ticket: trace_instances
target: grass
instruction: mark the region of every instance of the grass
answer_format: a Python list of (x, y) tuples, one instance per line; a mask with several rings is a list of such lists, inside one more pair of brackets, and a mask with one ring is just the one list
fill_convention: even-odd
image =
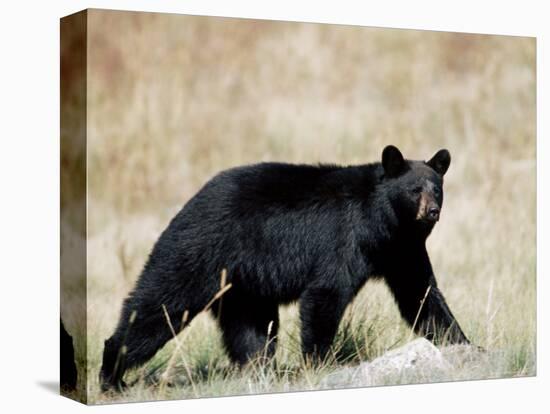
[[(406, 343), (410, 336), (410, 329), (402, 323), (391, 303), (389, 293), (381, 283), (373, 283), (365, 288), (346, 313), (334, 343), (333, 352), (324, 363), (318, 366), (312, 366), (301, 361), (299, 349), (299, 331), (296, 319), (297, 307), (293, 305), (282, 309), (282, 331), (279, 338), (280, 344), (274, 359), (267, 362), (259, 360), (242, 369), (231, 364), (223, 351), (221, 339), (214, 320), (206, 314), (198, 316), (175, 340), (171, 342), (151, 361), (143, 367), (132, 371), (127, 376), (132, 387), (120, 394), (113, 393), (101, 394), (96, 378), (90, 378), (90, 395), (97, 395), (96, 403), (105, 403), (141, 400), (154, 400), (178, 398), (194, 398), (218, 396), (323, 389), (327, 386), (322, 382), (328, 375), (346, 366), (354, 366), (362, 362), (370, 360)], [(502, 338), (496, 347), (482, 341), (488, 353), (470, 361), (460, 359), (447, 370), (407, 372), (399, 375), (393, 374), (380, 377), (372, 385), (402, 384), (526, 376), (535, 374), (535, 352), (533, 338), (524, 335), (522, 339)], [(99, 368), (99, 359), (95, 358), (90, 370), (95, 373)], [(377, 313), (369, 313), (364, 310), (376, 304)], [(473, 333), (471, 337), (478, 341), (484, 335)], [(466, 320), (465, 329), (472, 331), (471, 326)], [(352, 385), (344, 382), (341, 386)]]
[[(268, 160), (293, 162), (357, 164), (378, 160), (385, 144), (396, 144), (408, 158), (427, 159), (442, 147), (449, 148), (453, 159), (445, 183), (445, 203), (440, 221), (427, 244), (440, 287), (467, 336), (488, 350), (486, 359), (458, 365), (445, 372), (386, 378), (383, 384), (476, 379), (536, 375), (536, 221), (535, 40), (528, 38), (493, 36), (164, 15), (91, 11), (89, 28), (88, 133), (87, 343), (83, 343), (84, 322), (71, 316), (71, 301), (77, 301), (80, 287), (63, 280), (64, 315), (68, 331), (76, 336), (78, 365), (87, 363), (89, 402), (100, 403), (321, 389), (323, 377), (337, 369), (370, 360), (410, 340), (410, 330), (402, 321), (385, 285), (369, 281), (345, 314), (334, 345), (334, 354), (319, 368), (301, 362), (297, 305), (282, 308), (278, 348), (274, 361), (267, 364), (258, 362), (241, 371), (228, 363), (214, 319), (202, 314), (143, 367), (127, 373), (132, 386), (122, 394), (101, 394), (97, 380), (104, 340), (113, 332), (123, 299), (132, 287), (155, 240), (181, 206), (214, 174), (227, 167)], [(70, 197), (61, 201), (66, 208), (76, 201)], [(72, 174), (68, 167), (61, 174)]]

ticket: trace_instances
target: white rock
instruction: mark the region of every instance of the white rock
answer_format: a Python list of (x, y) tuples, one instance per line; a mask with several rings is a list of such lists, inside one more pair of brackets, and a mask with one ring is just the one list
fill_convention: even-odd
[(397, 349), (390, 351), (367, 364), (366, 368), (371, 375), (392, 374), (399, 373), (405, 370), (416, 369), (443, 368), (448, 368), (449, 364), (445, 360), (440, 350), (427, 340), (423, 338), (419, 338)]
[(356, 367), (341, 369), (329, 375), (322, 381), (321, 386), (328, 388), (351, 386), (363, 386), (401, 383), (400, 379), (407, 378), (417, 379), (421, 381), (427, 379), (432, 375), (440, 374), (444, 371), (451, 368), (450, 364), (445, 360), (440, 350), (427, 340), (423, 338), (419, 338), (399, 348), (390, 351), (370, 362), (364, 362)]

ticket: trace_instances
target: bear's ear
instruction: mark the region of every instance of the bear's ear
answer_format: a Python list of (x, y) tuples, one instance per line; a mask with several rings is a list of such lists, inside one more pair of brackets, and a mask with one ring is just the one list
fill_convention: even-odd
[(445, 174), (449, 167), (451, 161), (451, 157), (449, 151), (445, 149), (441, 149), (426, 163), (439, 174), (442, 176)]
[(382, 165), (386, 176), (391, 177), (395, 177), (399, 175), (404, 169), (406, 164), (402, 154), (399, 149), (392, 145), (389, 145), (384, 148), (382, 155)]

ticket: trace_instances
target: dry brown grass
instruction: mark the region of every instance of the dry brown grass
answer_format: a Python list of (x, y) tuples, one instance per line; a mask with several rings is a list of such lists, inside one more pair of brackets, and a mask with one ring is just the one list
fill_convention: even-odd
[[(282, 330), (277, 357), (279, 367), (257, 368), (238, 373), (226, 362), (213, 321), (203, 315), (194, 320), (180, 349), (189, 366), (175, 371), (172, 387), (155, 388), (147, 382), (163, 369), (175, 344), (168, 345), (154, 360), (133, 374), (139, 383), (122, 397), (100, 396), (97, 379), (103, 340), (113, 332), (123, 298), (132, 286), (156, 238), (176, 211), (215, 173), (227, 167), (266, 160), (309, 163), (324, 162), (352, 164), (378, 160), (383, 147), (392, 142), (410, 158), (427, 158), (444, 146), (454, 156), (446, 181), (446, 199), (442, 218), (428, 244), (438, 279), (454, 313), (473, 340), (497, 355), (475, 372), (458, 369), (440, 380), (535, 374), (535, 216), (535, 40), (528, 38), (477, 35), (169, 15), (92, 11), (89, 18), (88, 185), (88, 332), (89, 388), (93, 401), (171, 398), (316, 388), (323, 373), (336, 365), (332, 362), (319, 369), (301, 368), (295, 306), (282, 310)], [(368, 283), (347, 314), (358, 360), (373, 357), (409, 338), (406, 329), (385, 286)], [(344, 338), (336, 346), (350, 347)]]

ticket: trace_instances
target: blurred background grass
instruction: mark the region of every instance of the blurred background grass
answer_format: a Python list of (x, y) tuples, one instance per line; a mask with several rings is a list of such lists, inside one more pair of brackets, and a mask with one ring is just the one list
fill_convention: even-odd
[[(441, 220), (427, 243), (436, 274), (453, 312), (474, 342), (500, 354), (476, 373), (461, 372), (447, 379), (535, 374), (535, 273), (536, 206), (535, 39), (528, 38), (145, 13), (92, 10), (88, 15), (88, 348), (90, 387), (95, 393), (103, 340), (113, 332), (122, 302), (134, 283), (155, 240), (181, 206), (214, 174), (228, 167), (262, 161), (357, 164), (378, 161), (384, 145), (396, 144), (409, 159), (427, 159), (440, 148), (449, 148), (453, 159), (445, 184), (446, 199)], [(259, 387), (247, 387), (237, 374), (218, 373), (212, 366), (226, 365), (215, 326), (207, 316), (200, 316), (189, 331), (184, 351), (198, 374), (208, 359), (210, 376), (199, 376), (193, 388), (183, 386), (160, 396), (146, 387), (135, 389), (126, 399), (192, 396), (314, 388), (306, 371), (291, 379), (275, 374)], [(407, 339), (408, 333), (385, 286), (369, 283), (354, 303), (352, 312), (365, 320), (353, 325), (365, 344), (358, 360), (372, 357)], [(283, 310), (283, 331), (277, 359), (290, 366), (298, 364), (296, 306)], [(170, 344), (140, 373), (153, 372), (171, 348)], [(61, 174), (72, 174), (69, 167)]]

